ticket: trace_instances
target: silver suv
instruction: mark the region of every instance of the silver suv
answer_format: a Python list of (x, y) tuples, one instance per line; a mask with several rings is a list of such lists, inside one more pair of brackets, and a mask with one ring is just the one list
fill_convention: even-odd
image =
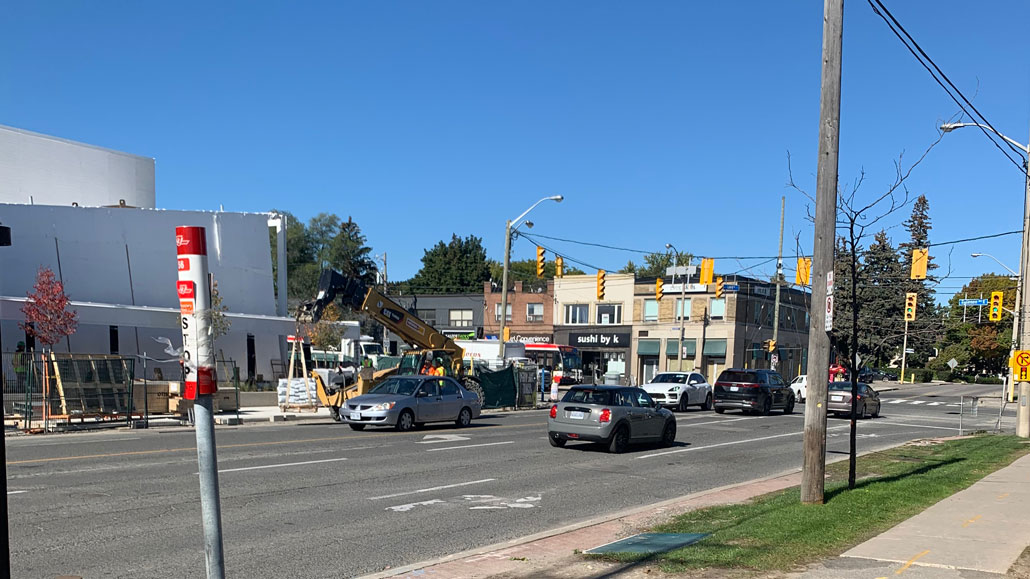
[(676, 436), (676, 423), (673, 413), (651, 399), (647, 392), (639, 388), (612, 386), (584, 385), (574, 387), (567, 392), (561, 401), (551, 407), (548, 422), (548, 438), (551, 446), (562, 447), (570, 440), (579, 441), (600, 442), (607, 445), (609, 452), (618, 453), (624, 452), (631, 442), (661, 442), (668, 447), (674, 444)]

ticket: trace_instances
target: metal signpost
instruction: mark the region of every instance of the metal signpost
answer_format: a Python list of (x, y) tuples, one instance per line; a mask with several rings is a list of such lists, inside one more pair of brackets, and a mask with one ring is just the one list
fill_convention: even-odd
[(183, 359), (185, 382), (184, 399), (194, 400), (195, 426), (197, 445), (202, 515), (207, 572), (208, 579), (225, 579), (220, 512), (220, 502), (214, 429), (212, 396), (217, 390), (215, 362), (210, 323), (210, 286), (207, 263), (206, 236), (204, 227), (181, 226), (176, 228), (178, 279), (176, 288), (180, 306), (183, 341)]

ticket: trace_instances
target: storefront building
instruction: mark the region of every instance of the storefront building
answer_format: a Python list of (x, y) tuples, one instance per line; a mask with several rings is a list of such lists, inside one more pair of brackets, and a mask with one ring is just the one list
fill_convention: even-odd
[(577, 347), (582, 358), (584, 382), (601, 382), (606, 372), (622, 374), (624, 383), (628, 383), (631, 369), (630, 358), (633, 334), (630, 317), (634, 290), (634, 274), (606, 274), (604, 300), (598, 300), (596, 275), (565, 276), (554, 280), (554, 310), (553, 315), (555, 343)]
[[(550, 280), (535, 280), (526, 282), (516, 280), (508, 291), (507, 318), (506, 323), (510, 330), (510, 341), (543, 344), (553, 343), (553, 317), (554, 301), (553, 292), (554, 282)], [(484, 334), (487, 339), (499, 339), (501, 324), (500, 316), (502, 292), (500, 288), (489, 282), (484, 282), (484, 299), (485, 309), (483, 317)]]

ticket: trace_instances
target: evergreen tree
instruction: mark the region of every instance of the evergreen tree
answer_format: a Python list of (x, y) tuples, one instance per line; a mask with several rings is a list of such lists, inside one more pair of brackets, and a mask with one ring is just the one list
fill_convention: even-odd
[[(288, 211), (272, 210), (283, 217), (286, 228), (286, 257), (288, 286), (287, 291), (287, 298), (306, 300), (313, 297), (317, 286), (317, 282), (320, 270), (315, 261), (314, 251), (304, 224)], [(269, 232), (272, 261), (273, 277), (274, 283), (278, 283), (278, 263), (276, 247), (276, 234), (273, 230)], [(278, 297), (278, 286), (275, 293)]]
[(377, 267), (371, 253), (371, 249), (365, 245), (366, 239), (359, 227), (349, 216), (347, 221), (340, 223), (337, 233), (329, 244), (329, 266), (347, 276), (362, 279), (368, 286), (376, 282)]
[(913, 205), (910, 217), (902, 224), (909, 234), (909, 240), (899, 245), (900, 261), (903, 266), (901, 274), (904, 281), (898, 300), (904, 300), (904, 293), (917, 293), (917, 304), (916, 321), (909, 322), (908, 337), (908, 347), (914, 350), (914, 354), (909, 354), (907, 365), (913, 367), (923, 364), (934, 354), (934, 347), (942, 335), (942, 326), (940, 317), (935, 304), (933, 287), (938, 281), (932, 272), (938, 268), (932, 256), (928, 257), (926, 280), (909, 280), (912, 263), (912, 250), (929, 247), (929, 237), (932, 224), (929, 214), (929, 204), (925, 195), (920, 195)]
[(863, 284), (859, 292), (859, 298), (862, 302), (862, 332), (860, 341), (867, 356), (869, 365), (882, 366), (889, 364), (900, 351), (903, 334), (904, 301), (902, 296), (904, 277), (897, 253), (885, 231), (881, 230), (875, 236), (863, 258)]
[[(838, 361), (842, 364), (851, 359), (851, 338), (853, 325), (853, 315), (854, 309), (853, 298), (856, 294), (851, 286), (861, 286), (864, 271), (860, 268), (862, 255), (860, 245), (857, 253), (846, 238), (839, 235), (835, 252), (834, 267), (834, 286), (833, 299), (834, 303), (833, 322), (833, 328), (831, 338), (838, 360), (831, 359), (831, 364)], [(857, 269), (857, 275), (852, 275), (853, 268)], [(859, 330), (863, 330), (860, 317)], [(855, 283), (851, 283), (854, 277)]]
[(482, 292), (483, 282), (490, 280), (490, 270), (486, 257), (486, 251), (480, 238), (471, 235), (463, 239), (454, 234), (449, 243), (439, 242), (431, 248), (425, 251), (422, 261), (422, 267), (406, 285), (409, 292), (416, 293), (449, 293)]

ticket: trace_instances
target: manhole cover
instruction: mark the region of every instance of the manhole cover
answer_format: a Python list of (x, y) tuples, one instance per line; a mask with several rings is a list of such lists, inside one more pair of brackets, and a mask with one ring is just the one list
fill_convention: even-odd
[(667, 552), (696, 543), (708, 535), (695, 533), (642, 533), (584, 551), (588, 554), (636, 553), (646, 554)]

